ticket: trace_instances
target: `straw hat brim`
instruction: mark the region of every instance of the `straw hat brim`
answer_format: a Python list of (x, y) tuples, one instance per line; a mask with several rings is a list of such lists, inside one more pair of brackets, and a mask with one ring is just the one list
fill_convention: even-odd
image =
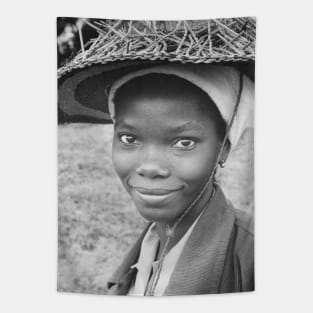
[[(238, 53), (230, 53), (227, 46), (224, 51), (218, 48), (218, 53), (212, 54), (207, 53), (200, 55), (194, 50), (197, 55), (193, 55), (189, 49), (182, 51), (168, 52), (170, 51), (149, 52), (146, 47), (141, 47), (135, 51), (118, 51), (114, 54), (108, 52), (104, 48), (104, 53), (98, 53), (103, 50), (103, 46), (112, 44), (99, 40), (103, 34), (100, 34), (95, 43), (98, 45), (96, 50), (95, 45), (77, 55), (74, 59), (63, 66), (58, 72), (59, 83), (58, 94), (58, 119), (59, 123), (77, 122), (100, 123), (108, 123), (112, 122), (108, 111), (107, 102), (108, 89), (114, 81), (132, 71), (162, 63), (212, 63), (233, 66), (243, 72), (254, 81), (254, 42), (247, 43), (247, 38), (243, 39), (243, 43), (249, 48), (238, 52), (238, 46), (235, 48)], [(232, 45), (234, 44), (234, 39), (238, 40), (239, 36), (242, 32), (238, 35), (231, 29)], [(109, 39), (116, 45), (116, 35)], [(123, 40), (131, 32), (128, 30)], [(237, 19), (227, 19), (226, 25), (231, 20)], [(240, 19), (240, 23), (245, 22)]]

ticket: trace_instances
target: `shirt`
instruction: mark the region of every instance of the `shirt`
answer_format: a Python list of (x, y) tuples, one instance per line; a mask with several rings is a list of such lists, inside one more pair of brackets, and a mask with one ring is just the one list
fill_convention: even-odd
[[(138, 262), (130, 268), (137, 268), (138, 271), (136, 277), (134, 284), (130, 288), (128, 295), (135, 296), (144, 296), (145, 290), (149, 280), (151, 269), (153, 274), (157, 268), (159, 261), (154, 261), (156, 256), (157, 251), (159, 244), (159, 238), (155, 223), (153, 223), (148, 230), (142, 242)], [(201, 213), (184, 235), (171, 249), (165, 257), (163, 263), (158, 282), (154, 291), (154, 296), (162, 296), (169, 282), (172, 273), (184, 247), (202, 213)]]

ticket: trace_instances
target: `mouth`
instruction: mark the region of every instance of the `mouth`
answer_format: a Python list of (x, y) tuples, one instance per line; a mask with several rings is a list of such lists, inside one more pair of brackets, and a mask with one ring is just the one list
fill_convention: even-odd
[(166, 189), (149, 189), (136, 187), (132, 187), (137, 197), (143, 202), (148, 205), (159, 205), (163, 203), (174, 196), (178, 191), (182, 189), (182, 187), (180, 188), (170, 190)]

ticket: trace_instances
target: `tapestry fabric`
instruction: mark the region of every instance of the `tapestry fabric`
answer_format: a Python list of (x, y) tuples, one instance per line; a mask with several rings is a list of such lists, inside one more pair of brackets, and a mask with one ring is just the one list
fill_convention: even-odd
[(59, 17), (57, 21), (58, 89), (58, 291), (108, 295), (141, 296), (181, 296), (254, 291), (254, 106), (256, 21), (254, 17), (225, 18), (201, 20), (122, 20), (66, 17)]

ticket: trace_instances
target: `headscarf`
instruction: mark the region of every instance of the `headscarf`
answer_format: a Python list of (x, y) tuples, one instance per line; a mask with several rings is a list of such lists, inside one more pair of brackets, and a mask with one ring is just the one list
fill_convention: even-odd
[[(233, 115), (240, 86), (239, 80), (240, 74), (238, 70), (230, 66), (226, 66), (207, 64), (165, 64), (151, 67), (132, 72), (126, 75), (114, 82), (110, 89), (108, 97), (108, 107), (112, 119), (115, 120), (115, 111), (114, 96), (118, 89), (127, 82), (134, 78), (146, 75), (146, 74), (155, 73), (175, 75), (192, 83), (200, 88), (209, 95), (209, 97), (213, 100), (226, 124), (229, 125)], [(246, 129), (253, 127), (254, 93), (254, 84), (247, 76), (243, 75), (243, 83), (239, 106), (228, 135), (228, 138), (231, 145), (231, 150), (235, 149), (242, 135)]]

